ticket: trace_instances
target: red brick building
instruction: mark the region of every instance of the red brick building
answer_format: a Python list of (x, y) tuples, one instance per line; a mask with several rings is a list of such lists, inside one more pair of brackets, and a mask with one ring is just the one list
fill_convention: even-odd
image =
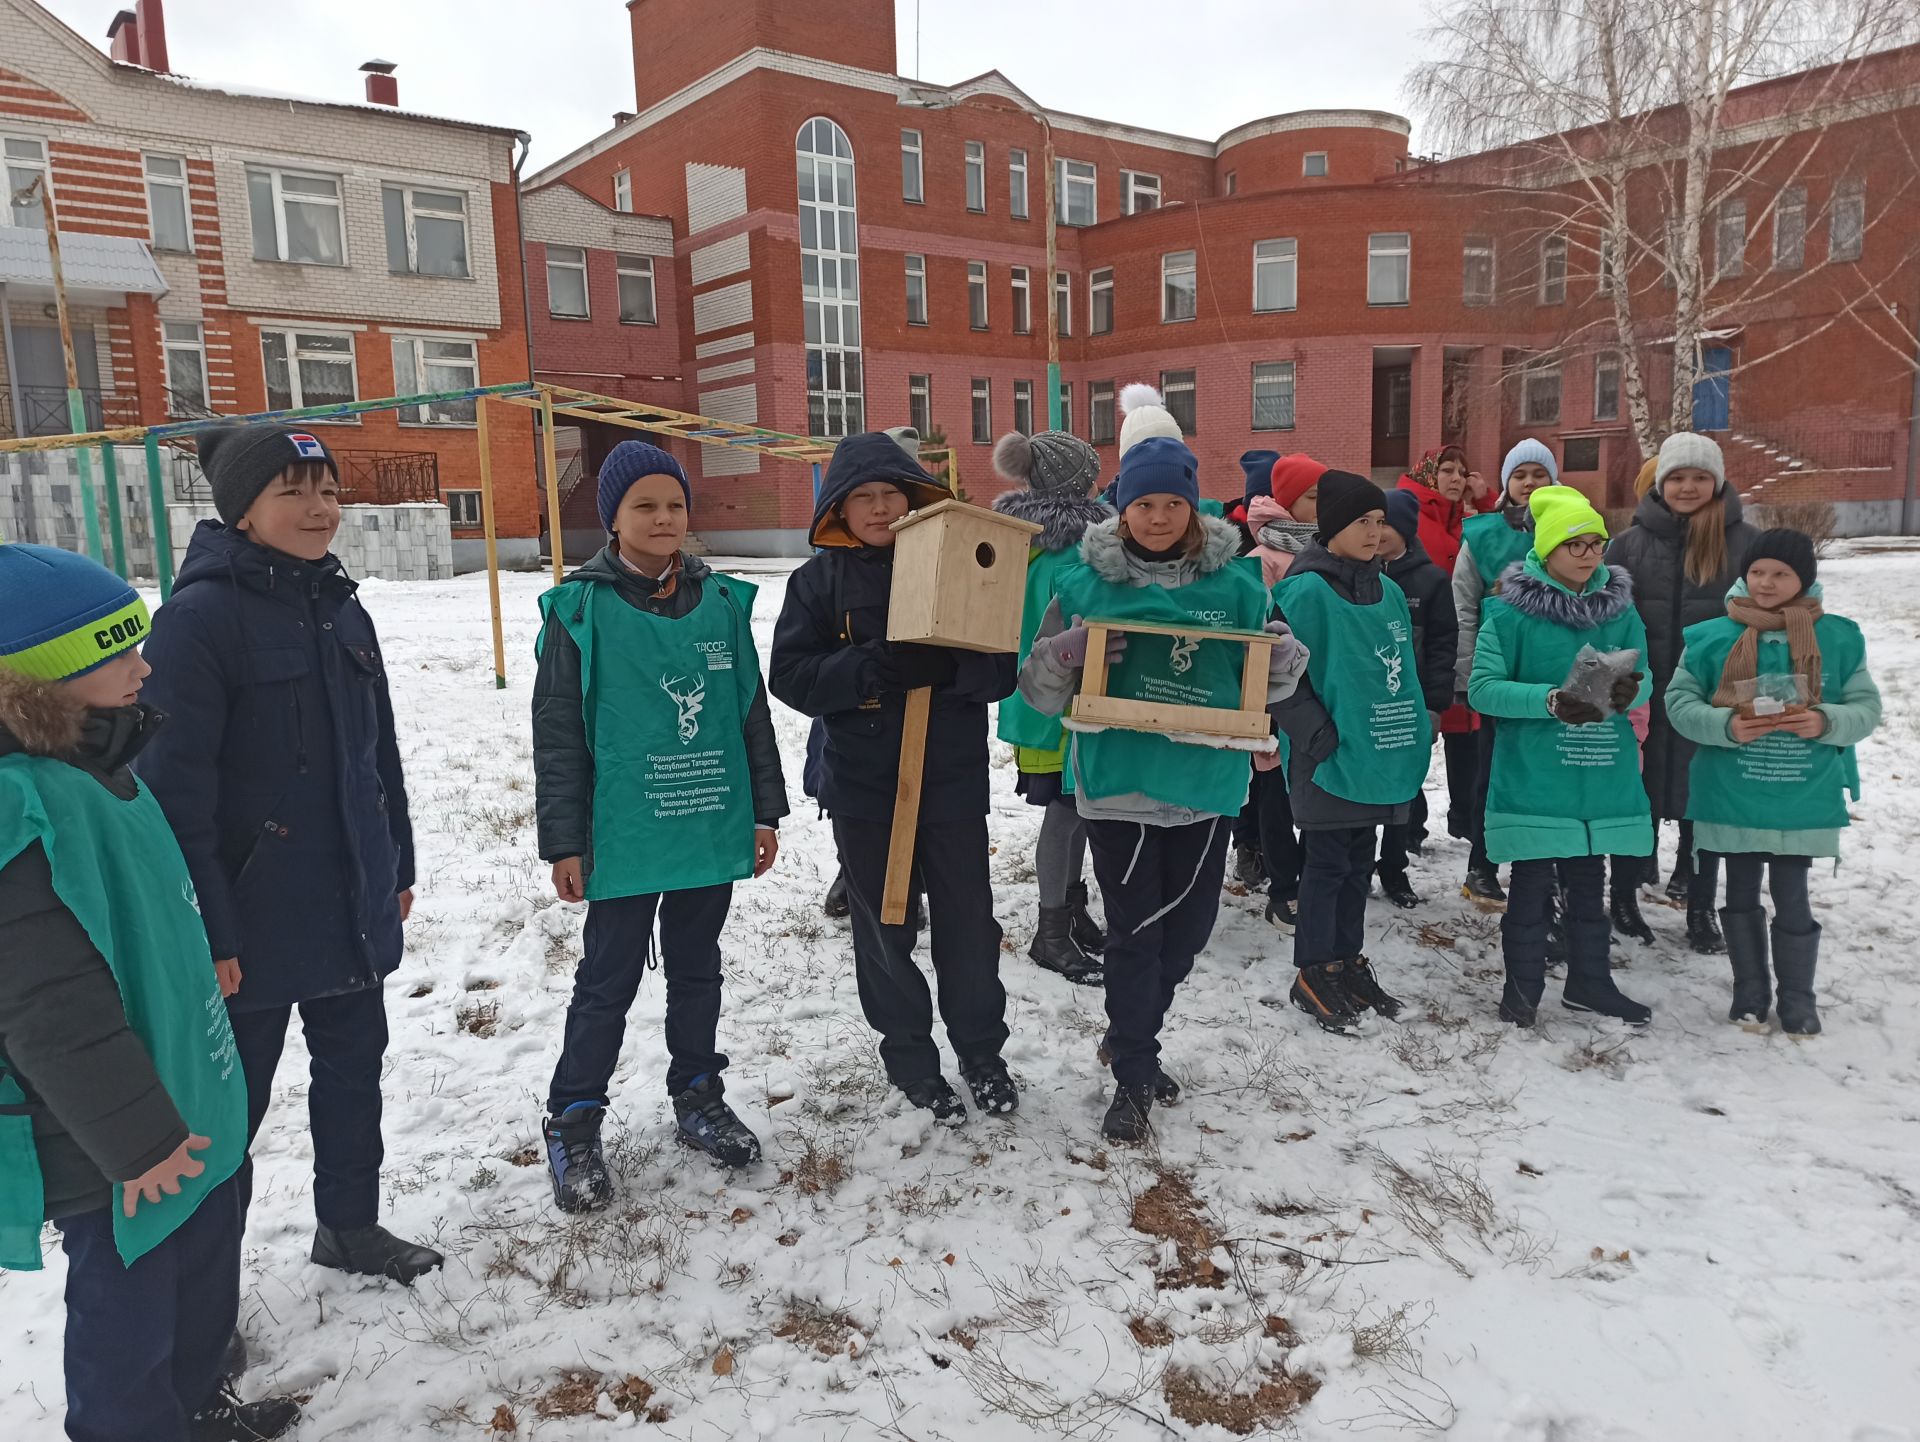
[[(1245, 449), (1297, 450), (1387, 478), (1442, 439), (1460, 441), (1484, 471), (1523, 433), (1552, 443), (1569, 478), (1618, 503), (1638, 460), (1599, 316), (1595, 266), (1487, 188), (1488, 159), (1427, 166), (1407, 155), (1408, 122), (1376, 111), (1317, 111), (1259, 119), (1210, 141), (1045, 110), (996, 71), (948, 88), (898, 78), (891, 0), (840, 5), (831, 24), (771, 0), (629, 0), (636, 111), (530, 180), (530, 195), (567, 187), (601, 208), (670, 228), (672, 254), (654, 257), (655, 331), (621, 338), (617, 308), (535, 325), (541, 373), (600, 371), (597, 388), (791, 432), (827, 435), (910, 421), (945, 434), (969, 494), (991, 496), (990, 442), (1006, 429), (1047, 424), (1045, 154), (1056, 157), (1061, 354), (1066, 423), (1112, 457), (1117, 389), (1133, 380), (1159, 383), (1191, 436), (1210, 494), (1238, 495)], [(1724, 310), (1696, 423), (1722, 433), (1736, 479), (1839, 500), (1850, 529), (1888, 529), (1911, 476), (1912, 325), (1920, 300), (1913, 145), (1887, 143), (1916, 127), (1915, 52), (1893, 52), (1851, 77), (1843, 112), (1805, 110), (1794, 77), (1736, 93), (1729, 142), (1756, 162), (1741, 235), (1751, 273), (1777, 262), (1808, 277)], [(812, 479), (802, 467), (711, 453), (695, 457), (696, 525), (717, 549), (792, 551), (801, 548)], [(590, 289), (610, 293), (615, 254), (575, 236)], [(1785, 195), (1800, 208), (1775, 256), (1771, 227)], [(1660, 336), (1645, 357), (1658, 386)]]

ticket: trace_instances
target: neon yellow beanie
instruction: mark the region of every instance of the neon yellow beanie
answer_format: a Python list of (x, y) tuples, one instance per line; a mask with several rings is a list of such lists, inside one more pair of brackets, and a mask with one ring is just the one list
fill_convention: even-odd
[(1543, 560), (1571, 537), (1598, 533), (1603, 539), (1609, 535), (1604, 519), (1580, 491), (1570, 486), (1541, 487), (1529, 497), (1529, 507), (1535, 523), (1534, 552)]

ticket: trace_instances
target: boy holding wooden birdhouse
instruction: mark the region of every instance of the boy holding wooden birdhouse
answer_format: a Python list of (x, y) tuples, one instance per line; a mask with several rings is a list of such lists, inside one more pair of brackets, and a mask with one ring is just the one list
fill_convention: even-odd
[(881, 1035), (880, 1053), (889, 1078), (913, 1104), (949, 1124), (965, 1119), (964, 1105), (944, 1076), (932, 1034), (933, 998), (913, 956), (917, 927), (884, 923), (882, 905), (910, 691), (931, 689), (914, 857), (925, 888), (940, 1012), (977, 1109), (992, 1115), (1013, 1112), (1019, 1097), (1000, 1053), (1008, 1037), (999, 965), (1002, 931), (995, 920), (988, 866), (988, 706), (1013, 690), (1015, 656), (887, 641), (897, 536), (891, 527), (911, 511), (951, 499), (951, 494), (883, 431), (842, 439), (827, 470), (809, 537), (818, 553), (792, 575), (773, 640), (768, 687), (786, 705), (826, 722), (818, 801), (830, 815), (847, 885), (859, 992), (866, 1019)]

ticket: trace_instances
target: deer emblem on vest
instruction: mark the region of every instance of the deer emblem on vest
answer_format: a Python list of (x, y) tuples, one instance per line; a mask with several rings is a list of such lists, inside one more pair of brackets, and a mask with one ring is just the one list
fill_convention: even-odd
[(696, 738), (699, 728), (698, 718), (704, 706), (705, 686), (704, 680), (690, 684), (685, 677), (661, 677), (660, 687), (676, 705), (678, 738), (684, 746)]
[(1389, 696), (1397, 696), (1402, 686), (1401, 673), (1404, 659), (1401, 650), (1397, 645), (1376, 647), (1374, 653), (1386, 668), (1386, 688)]
[(1169, 661), (1171, 672), (1176, 675), (1184, 675), (1193, 665), (1194, 655), (1200, 644), (1200, 639), (1181, 635), (1173, 638)]

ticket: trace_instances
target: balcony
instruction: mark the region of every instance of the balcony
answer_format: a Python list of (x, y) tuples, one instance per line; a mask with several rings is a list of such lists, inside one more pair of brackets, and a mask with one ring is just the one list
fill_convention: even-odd
[[(335, 449), (331, 450), (341, 477), (340, 500), (342, 505), (390, 505), (406, 503), (436, 503), (440, 501), (438, 455), (434, 452)], [(211, 493), (197, 465), (189, 464), (175, 469), (173, 490), (175, 501), (209, 501)]]
[[(62, 387), (42, 385), (18, 386), (19, 414), (15, 413), (14, 388), (0, 386), (0, 438), (9, 439), (62, 435), (71, 433), (66, 390)], [(141, 424), (138, 400), (132, 395), (104, 394), (97, 389), (82, 389), (86, 431)]]

